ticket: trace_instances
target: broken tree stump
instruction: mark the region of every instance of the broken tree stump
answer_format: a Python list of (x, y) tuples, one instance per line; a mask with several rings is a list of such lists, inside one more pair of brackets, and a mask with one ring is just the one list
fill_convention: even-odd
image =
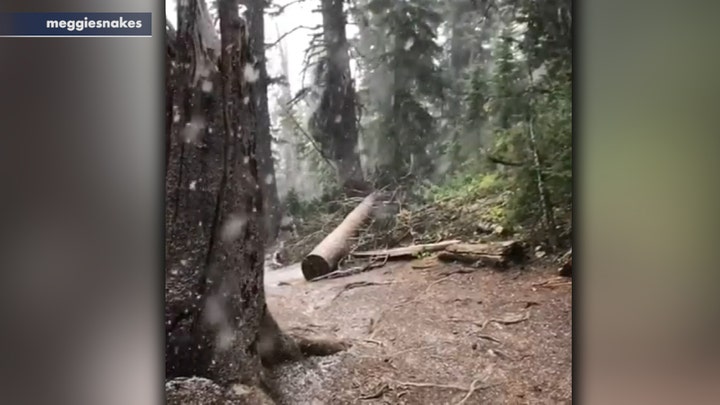
[(525, 257), (525, 252), (523, 247), (519, 242), (513, 241), (500, 242), (479, 244), (454, 244), (447, 247), (437, 255), (439, 259), (445, 261), (454, 261), (482, 266), (487, 266), (499, 268), (505, 268), (512, 262), (521, 262)]
[(302, 273), (306, 280), (310, 280), (327, 274), (334, 270), (341, 258), (347, 255), (350, 248), (349, 239), (355, 234), (366, 219), (370, 216), (375, 199), (375, 194), (371, 193), (351, 212), (347, 216), (340, 225), (339, 225), (318, 244), (310, 254), (305, 257), (301, 264)]

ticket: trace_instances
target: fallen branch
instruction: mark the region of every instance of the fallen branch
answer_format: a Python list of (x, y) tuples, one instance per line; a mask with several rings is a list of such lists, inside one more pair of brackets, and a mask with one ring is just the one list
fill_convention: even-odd
[(480, 326), (480, 329), (483, 330), (491, 323), (496, 323), (506, 325), (514, 324), (522, 322), (529, 319), (529, 313), (527, 312), (523, 314), (515, 314), (515, 316), (506, 316), (503, 318), (493, 318), (485, 320)]
[(532, 286), (537, 287), (553, 288), (560, 286), (571, 286), (573, 281), (569, 281), (564, 277), (560, 276), (555, 278), (549, 279), (539, 283), (533, 283)]
[(332, 279), (350, 276), (357, 274), (359, 274), (372, 269), (384, 266), (387, 262), (388, 258), (386, 256), (382, 262), (373, 260), (369, 261), (366, 265), (362, 266), (357, 266), (346, 269), (336, 270), (332, 272), (322, 276), (315, 278), (309, 281), (319, 281), (328, 279)]
[(467, 393), (456, 405), (463, 405), (479, 387), (475, 385), (481, 381), (478, 379), (472, 382), (469, 389)]
[(407, 387), (430, 388), (434, 388), (451, 389), (465, 391), (469, 389), (461, 385), (448, 384), (442, 384), (423, 382), (409, 382), (403, 381), (391, 380), (390, 382), (398, 386)]
[(383, 347), (384, 346), (383, 342), (377, 340), (371, 339), (356, 339), (357, 342), (361, 342), (370, 343)]
[(480, 386), (476, 385), (481, 382), (481, 379), (476, 379), (467, 387), (459, 385), (449, 384), (441, 384), (422, 382), (409, 382), (390, 380), (389, 382), (394, 385), (404, 387), (433, 388), (450, 389), (452, 390), (467, 391), (466, 395), (455, 405), (464, 405), (473, 393), (479, 390), (491, 388), (497, 384)]
[[(484, 323), (482, 323), (472, 320), (461, 319), (451, 318), (450, 321), (452, 322), (456, 322), (469, 323), (482, 329)], [(491, 341), (500, 344), (504, 343), (499, 339), (493, 336), (485, 334), (475, 334), (478, 338)]]
[(495, 343), (502, 344), (502, 341), (490, 335), (482, 334), (478, 334), (477, 337), (483, 339), (491, 341)]
[(386, 256), (389, 258), (394, 258), (414, 256), (427, 252), (433, 252), (445, 249), (461, 242), (458, 240), (450, 240), (441, 242), (428, 244), (416, 245), (398, 248), (367, 251), (359, 252), (351, 252), (351, 255), (355, 257), (377, 257)]
[(353, 289), (363, 287), (374, 286), (389, 285), (394, 283), (392, 282), (384, 282), (380, 283), (367, 281), (360, 281), (356, 282), (352, 282), (344, 286), (336, 295), (331, 301), (331, 302), (338, 298), (341, 294), (345, 292)]
[(308, 281), (319, 281), (344, 277), (353, 275), (358, 274), (364, 271), (367, 266), (356, 266), (349, 268), (336, 270), (323, 276), (317, 277)]

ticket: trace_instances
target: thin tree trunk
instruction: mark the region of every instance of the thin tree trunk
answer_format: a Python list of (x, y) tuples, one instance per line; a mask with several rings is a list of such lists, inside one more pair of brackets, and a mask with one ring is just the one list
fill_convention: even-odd
[(254, 100), (257, 113), (257, 137), (256, 135), (258, 168), (261, 180), (260, 185), (263, 197), (263, 207), (265, 214), (265, 241), (270, 242), (274, 241), (278, 233), (281, 215), (274, 162), (272, 155), (272, 139), (270, 131), (270, 119), (267, 93), (269, 81), (266, 64), (265, 51), (265, 26), (264, 22), (265, 0), (243, 0), (247, 6), (247, 19), (249, 27), (250, 45), (254, 61), (254, 68), (257, 73), (257, 78), (253, 83)]
[(543, 211), (543, 216), (551, 249), (557, 247), (556, 224), (553, 207), (546, 188), (544, 175), (542, 171), (542, 162), (539, 154), (537, 142), (531, 117), (527, 121), (530, 143), (531, 150), (533, 157), (534, 169), (536, 176), (536, 183), (538, 188), (538, 192), (540, 197)]
[[(557, 247), (557, 231), (556, 222), (554, 216), (554, 209), (550, 200), (549, 194), (545, 185), (545, 177), (542, 168), (542, 160), (540, 156), (538, 144), (534, 128), (532, 116), (532, 101), (527, 108), (527, 112), (526, 123), (528, 128), (530, 151), (533, 157), (533, 167), (536, 177), (536, 182), (543, 212), (543, 216), (547, 233), (548, 240), (550, 244), (550, 249)], [(528, 66), (527, 74), (530, 85), (532, 86), (534, 81), (532, 74), (532, 68)]]

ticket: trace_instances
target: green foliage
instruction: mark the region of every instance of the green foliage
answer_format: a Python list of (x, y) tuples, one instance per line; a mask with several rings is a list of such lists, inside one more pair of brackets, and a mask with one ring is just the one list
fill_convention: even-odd
[(505, 185), (499, 175), (495, 173), (491, 173), (483, 175), (462, 174), (452, 178), (440, 185), (434, 185), (427, 188), (425, 195), (425, 199), (431, 202), (437, 202), (449, 200), (457, 200), (465, 202), (485, 198), (498, 193), (504, 189)]
[[(570, 2), (565, 0), (545, 2), (526, 0), (508, 1), (517, 12), (514, 20), (509, 20), (496, 34), (492, 52), (493, 68), (489, 71), (485, 65), (478, 63), (468, 65), (463, 88), (464, 119), (455, 123), (453, 144), (449, 149), (456, 159), (454, 172), (442, 185), (432, 190), (433, 198), (466, 200), (501, 193), (507, 197), (503, 204), (488, 208), (487, 217), (493, 217), (492, 221), (524, 226), (531, 231), (544, 229), (545, 234), (556, 231), (546, 227), (561, 218), (569, 218), (572, 207), (572, 91)], [(475, 142), (481, 146), (476, 154), (464, 147), (478, 138)], [(476, 179), (495, 179), (496, 187), (481, 186), (482, 182)], [(489, 163), (488, 156), (498, 158), (513, 165)], [(526, 24), (525, 28), (512, 22)]]
[(372, 140), (368, 144), (373, 146), (370, 152), (377, 177), (382, 185), (391, 184), (401, 178), (406, 180), (426, 177), (432, 170), (438, 136), (438, 126), (435, 112), (442, 99), (445, 86), (438, 61), (443, 50), (436, 42), (438, 28), (443, 18), (438, 12), (438, 2), (431, 0), (392, 1), (388, 0), (368, 0), (359, 2), (354, 10), (355, 19), (361, 22), (358, 46), (361, 50), (360, 65), (363, 69), (360, 93), (362, 103), (368, 111), (365, 115), (363, 136)]
[(293, 187), (287, 193), (284, 201), (285, 207), (285, 211), (292, 216), (297, 217), (302, 216), (303, 212), (303, 205), (298, 194)]
[[(361, 128), (363, 148), (369, 158), (366, 165), (377, 186), (402, 185), (411, 193), (410, 210), (430, 209), (444, 219), (429, 226), (413, 224), (413, 237), (420, 237), (417, 232), (432, 232), (434, 236), (470, 237), (456, 232), (473, 234), (477, 220), (548, 235), (556, 232), (553, 223), (569, 220), (572, 207), (572, 22), (570, 0), (504, 0), (491, 2), (466, 0), (447, 2), (436, 0), (354, 0), (350, 12), (360, 34), (350, 42), (359, 68), (357, 95), (362, 106)], [(324, 196), (300, 210), (305, 213), (332, 212), (339, 215), (332, 204), (337, 194), (328, 165), (311, 144), (303, 142), (301, 154), (324, 179)], [(415, 221), (418, 216), (410, 212), (403, 214)]]
[[(494, 117), (495, 138), (493, 156), (502, 156), (505, 160), (522, 163), (520, 167), (505, 171), (505, 175), (514, 186), (508, 204), (510, 220), (516, 223), (525, 223), (535, 229), (540, 222), (555, 222), (557, 211), (568, 212), (572, 209), (572, 88), (569, 74), (565, 69), (537, 78), (531, 77), (528, 61), (517, 60), (508, 49), (507, 40), (499, 49), (498, 69), (494, 78), (494, 87), (491, 111)], [(522, 78), (522, 71), (527, 71), (526, 78)], [(545, 229), (545, 234), (556, 230)]]
[(486, 105), (489, 100), (489, 87), (488, 82), (485, 76), (484, 68), (478, 65), (473, 68), (469, 82), (467, 83), (468, 91), (464, 94), (464, 99), (466, 106), (466, 111), (465, 113), (467, 125), (472, 128), (484, 122), (487, 118), (488, 113)]

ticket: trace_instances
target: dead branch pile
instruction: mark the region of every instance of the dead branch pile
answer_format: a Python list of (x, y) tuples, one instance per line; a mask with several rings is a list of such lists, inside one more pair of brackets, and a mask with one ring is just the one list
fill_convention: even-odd
[[(503, 208), (506, 200), (504, 196), (482, 198), (472, 201), (464, 199), (448, 199), (420, 205), (412, 205), (396, 199), (376, 202), (373, 217), (359, 230), (358, 235), (350, 241), (352, 251), (383, 249), (409, 245), (434, 243), (451, 239), (460, 239), (470, 242), (486, 242), (509, 236), (510, 231), (500, 225), (501, 220), (495, 212)], [(303, 219), (297, 226), (297, 236), (287, 241), (285, 246), (289, 262), (299, 262), (329, 234), (333, 231), (360, 202), (362, 198), (349, 198), (330, 203), (334, 209), (328, 213), (319, 213)]]

